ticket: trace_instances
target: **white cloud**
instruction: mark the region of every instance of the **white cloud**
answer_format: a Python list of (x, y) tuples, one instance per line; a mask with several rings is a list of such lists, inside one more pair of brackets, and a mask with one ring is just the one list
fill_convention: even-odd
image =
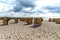
[(15, 1), (16, 0), (0, 0), (0, 12), (5, 12), (13, 8), (14, 5), (13, 5)]
[[(59, 14), (56, 13), (56, 15), (54, 15), (55, 13), (50, 13), (49, 10), (44, 9), (44, 6), (59, 6), (60, 5), (60, 0), (36, 0), (34, 4), (37, 6), (34, 8), (34, 10), (31, 11), (37, 11), (37, 10), (41, 10), (42, 11), (45, 12), (42, 14), (42, 16), (47, 17), (48, 16), (48, 19), (49, 17), (53, 17), (54, 16), (54, 17), (60, 17), (60, 16), (58, 16)], [(41, 14), (39, 13), (41, 15)], [(45, 13), (45, 14), (44, 14)], [(57, 15), (57, 16), (56, 16)]]
[(59, 6), (60, 2), (60, 0), (36, 0), (35, 3), (37, 7), (37, 8), (41, 8), (45, 6)]
[(0, 3), (0, 12), (7, 11), (8, 10), (8, 6), (5, 4)]
[(33, 9), (31, 7), (25, 8), (25, 7), (21, 10), (26, 11), (31, 11)]
[[(30, 11), (32, 10), (33, 11), (37, 11), (38, 9), (43, 11), (45, 13), (43, 14), (38, 13), (28, 14), (19, 12), (15, 13), (7, 13), (7, 16), (8, 15), (10, 15), (12, 17), (18, 17), (23, 16), (24, 17), (25, 16), (30, 17), (28, 16), (34, 17), (32, 16), (39, 17), (39, 16), (47, 19), (49, 18), (53, 18), (56, 17), (56, 18), (60, 17), (60, 14), (56, 13), (52, 13), (48, 11), (50, 10), (46, 10), (42, 8), (45, 6), (60, 6), (60, 0), (36, 0), (34, 4), (37, 6), (33, 9), (35, 10), (30, 9), (32, 8), (24, 8), (21, 10)], [(9, 8), (12, 9), (12, 5), (10, 8), (10, 5), (0, 3), (0, 11), (3, 11), (1, 12), (9, 10)], [(6, 15), (6, 13), (5, 14), (3, 15)], [(14, 15), (11, 15), (12, 14)]]
[(7, 4), (0, 3), (0, 12), (5, 12), (13, 8), (13, 7)]
[(55, 18), (53, 17), (57, 18), (60, 17), (60, 14), (56, 13), (54, 13), (48, 12), (50, 11), (43, 8), (46, 6), (60, 6), (60, 0), (36, 0), (35, 2), (36, 8), (34, 9), (39, 9), (43, 11), (44, 13), (45, 14), (40, 14), (40, 16), (43, 16), (45, 18)]
[[(9, 13), (5, 13), (1, 14), (1, 16), (12, 17), (43, 17), (44, 19), (53, 18), (59, 18), (60, 16), (60, 14), (54, 13), (56, 14), (48, 13), (43, 14), (37, 13), (29, 14), (28, 12), (27, 14), (22, 12), (18, 12), (14, 13), (15, 12), (11, 12)], [(12, 14), (13, 14), (13, 15), (12, 16)]]

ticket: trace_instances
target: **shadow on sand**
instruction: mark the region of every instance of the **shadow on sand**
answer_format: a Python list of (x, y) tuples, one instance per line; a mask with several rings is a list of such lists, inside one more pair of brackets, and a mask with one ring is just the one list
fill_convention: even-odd
[(40, 24), (35, 24), (30, 27), (32, 28), (37, 28), (41, 26)]
[(0, 26), (8, 26), (6, 25), (5, 25), (1, 24)]
[(32, 25), (30, 24), (23, 24), (26, 25)]
[(12, 23), (8, 23), (11, 24), (17, 24), (14, 22)]
[[(1, 24), (0, 25), (1, 26), (5, 26), (7, 25)], [(17, 24), (15, 23), (7, 23), (10, 24)], [(1, 21), (0, 23), (2, 23)]]

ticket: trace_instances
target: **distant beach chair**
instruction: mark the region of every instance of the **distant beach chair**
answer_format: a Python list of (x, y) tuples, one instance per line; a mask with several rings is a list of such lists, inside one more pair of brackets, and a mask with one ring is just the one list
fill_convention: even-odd
[[(28, 25), (29, 24), (32, 24), (33, 22), (33, 18), (20, 18), (20, 21), (26, 21)], [(41, 18), (34, 18), (34, 24), (42, 24), (43, 18), (39, 17)]]
[(15, 21), (15, 23), (18, 23), (18, 18), (13, 18)]
[(50, 21), (55, 22), (57, 22), (55, 23), (60, 24), (60, 18), (49, 18), (49, 22), (52, 22)]
[(32, 20), (34, 19), (31, 18), (26, 18), (25, 20), (28, 24), (32, 24)]
[(27, 19), (25, 18), (20, 18), (20, 21), (25, 21)]
[[(17, 22), (18, 24), (18, 18), (11, 18), (4, 17), (2, 18), (3, 22), (3, 25), (8, 25), (8, 21), (11, 19), (14, 19), (16, 24)], [(29, 24), (32, 24), (33, 22), (32, 23), (33, 19), (33, 18), (22, 18), (19, 20), (25, 21)], [(34, 25), (35, 24), (42, 24), (43, 18), (34, 18)]]
[(49, 22), (52, 22), (54, 20), (51, 18), (49, 18)]
[(53, 22), (56, 22), (58, 18), (53, 18)]
[(3, 20), (3, 25), (8, 25), (8, 18), (4, 17)]

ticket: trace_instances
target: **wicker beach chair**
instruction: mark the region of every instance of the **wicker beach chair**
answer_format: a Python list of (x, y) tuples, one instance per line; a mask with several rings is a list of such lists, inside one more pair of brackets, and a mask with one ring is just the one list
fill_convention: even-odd
[(34, 20), (34, 24), (40, 24), (41, 25), (43, 20), (40, 18), (35, 18)]

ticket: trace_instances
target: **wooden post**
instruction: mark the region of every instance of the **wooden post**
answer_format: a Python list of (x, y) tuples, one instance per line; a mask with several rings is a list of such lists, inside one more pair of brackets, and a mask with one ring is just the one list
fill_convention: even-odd
[(8, 18), (4, 17), (3, 20), (3, 25), (8, 25)]
[(14, 18), (16, 24), (17, 22), (18, 24), (18, 18)]

